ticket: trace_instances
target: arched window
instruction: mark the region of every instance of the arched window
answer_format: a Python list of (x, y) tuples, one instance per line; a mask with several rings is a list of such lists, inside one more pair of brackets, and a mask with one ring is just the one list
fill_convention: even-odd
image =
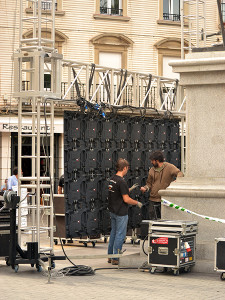
[[(133, 41), (124, 35), (120, 34), (102, 34), (93, 38), (91, 41), (94, 46), (94, 62), (97, 64), (104, 64), (104, 66), (127, 69), (127, 58), (128, 48), (132, 46), (133, 45)], [(113, 62), (115, 62), (115, 65), (113, 65)]]
[[(62, 48), (63, 44), (69, 38), (66, 35), (61, 32), (57, 30), (55, 32), (55, 47), (58, 51), (58, 53), (62, 54), (63, 50)], [(52, 39), (51, 38), (51, 33), (49, 29), (43, 28), (42, 31), (42, 38)], [(33, 29), (29, 30), (25, 33), (23, 34), (23, 38), (32, 38), (33, 36)]]
[[(167, 38), (162, 40), (161, 40), (154, 45), (157, 49), (158, 51), (158, 75), (161, 76), (172, 78), (178, 78), (178, 74), (172, 72), (172, 68), (173, 67), (169, 66), (169, 61), (179, 59), (181, 58), (181, 40), (178, 38)], [(185, 46), (189, 46), (187, 42), (185, 42)]]

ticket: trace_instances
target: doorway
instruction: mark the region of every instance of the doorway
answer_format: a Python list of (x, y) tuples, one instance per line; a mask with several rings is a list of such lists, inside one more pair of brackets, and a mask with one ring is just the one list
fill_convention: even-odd
[[(58, 168), (59, 170), (59, 134), (54, 133), (54, 179), (55, 177), (54, 184), (54, 193), (57, 193), (57, 188), (59, 173)], [(12, 134), (11, 132), (11, 169), (12, 171), (15, 166), (18, 166), (18, 134), (17, 132), (13, 132)], [(32, 144), (31, 137), (22, 137), (22, 156), (27, 155), (31, 155), (32, 153)], [(27, 177), (32, 175), (32, 166), (31, 159), (29, 158), (23, 158), (22, 161), (22, 165), (23, 177)], [(49, 152), (50, 154), (50, 139), (49, 137), (45, 137), (41, 139), (41, 147), (40, 152), (41, 152), (40, 156), (46, 156)], [(49, 171), (48, 162), (46, 158), (41, 158), (40, 161), (40, 176), (49, 176)]]

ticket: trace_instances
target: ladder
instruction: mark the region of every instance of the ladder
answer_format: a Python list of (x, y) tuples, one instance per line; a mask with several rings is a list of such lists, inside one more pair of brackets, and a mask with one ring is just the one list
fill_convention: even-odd
[(206, 42), (206, 9), (205, 4), (206, 6), (205, 0), (181, 0), (181, 58), (184, 59), (185, 51), (191, 52), (193, 47), (199, 48), (202, 43), (205, 48)]
[[(18, 216), (22, 216), (21, 210), (26, 207), (31, 213), (31, 223), (27, 226), (21, 226), (21, 217), (18, 218), (18, 241), (21, 245), (21, 231), (31, 233), (32, 237), (32, 242), (38, 242), (39, 247), (38, 252), (53, 251), (53, 204), (52, 197), (54, 186), (53, 182), (54, 167), (53, 163), (54, 155), (54, 132), (53, 128), (54, 124), (54, 102), (48, 103), (42, 98), (33, 97), (31, 105), (32, 107), (29, 112), (24, 109), (26, 103), (27, 106), (27, 99), (20, 98), (18, 102), (18, 169), (19, 173), (18, 188), (20, 192), (22, 187), (28, 189), (33, 192), (30, 195), (30, 203), (26, 206), (19, 206)], [(31, 159), (32, 171), (31, 176), (22, 177), (22, 163), (23, 159)], [(23, 155), (22, 152), (23, 138), (31, 139), (32, 143), (32, 153), (29, 155)], [(43, 231), (49, 231), (50, 245), (47, 247), (41, 245), (40, 233)], [(44, 200), (41, 204), (41, 191), (46, 189), (50, 191), (50, 196), (48, 204), (46, 205)], [(27, 122), (27, 117), (31, 117), (32, 121), (32, 131), (26, 132), (23, 131), (23, 124)], [(49, 216), (49, 222), (47, 227), (41, 226), (41, 218), (43, 213)], [(41, 177), (41, 161), (45, 161), (46, 167), (45, 174)], [(46, 138), (50, 140), (50, 144), (49, 150), (45, 145)], [(44, 150), (44, 155), (41, 155), (41, 150), (42, 146)]]
[[(14, 68), (14, 96), (18, 102), (18, 194), (22, 199), (18, 211), (18, 243), (21, 247), (21, 236), (22, 232), (31, 234), (31, 242), (38, 242), (38, 253), (50, 252), (53, 255), (53, 201), (54, 179), (54, 99), (61, 98), (60, 84), (61, 82), (61, 67), (62, 55), (58, 54), (55, 49), (55, 0), (49, 0), (48, 2), (50, 9), (48, 13), (48, 17), (45, 16), (41, 0), (30, 0), (26, 2), (32, 5), (33, 17), (24, 16), (23, 0), (20, 0), (20, 30), (19, 49), (13, 54)], [(30, 224), (25, 225), (21, 223), (22, 209), (27, 208), (31, 215)], [(28, 176), (23, 176), (22, 170), (23, 160), (30, 160), (31, 168), (31, 174)], [(30, 154), (23, 155), (23, 142), (25, 138), (30, 140), (32, 145), (32, 150)], [(24, 199), (21, 197), (22, 189), (28, 189), (30, 200), (26, 206), (22, 205)], [(51, 39), (43, 38), (42, 34), (43, 24), (49, 24), (48, 29), (51, 33)], [(50, 238), (48, 246), (41, 241), (41, 233), (46, 230)], [(27, 23), (31, 24), (32, 30), (32, 37), (24, 39), (23, 32), (27, 31)], [(44, 86), (44, 80), (45, 74), (49, 74), (51, 81), (51, 85), (47, 90)], [(44, 227), (41, 223), (42, 214), (48, 215), (48, 225)], [(41, 195), (46, 193), (46, 188), (50, 196), (48, 201), (41, 199)], [(29, 80), (29, 86), (24, 91), (23, 82), (24, 79)], [(45, 164), (45, 169), (41, 171), (41, 162)], [(30, 122), (29, 128), (23, 126)], [(47, 140), (49, 145), (44, 145)]]

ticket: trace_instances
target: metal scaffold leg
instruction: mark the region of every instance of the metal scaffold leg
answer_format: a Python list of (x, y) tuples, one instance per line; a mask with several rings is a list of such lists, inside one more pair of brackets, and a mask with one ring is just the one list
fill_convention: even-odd
[[(53, 191), (53, 178), (51, 177), (53, 173), (54, 143), (53, 123), (54, 117), (54, 105), (53, 101), (49, 102), (40, 97), (32, 97), (31, 102), (32, 112), (27, 112), (27, 106), (24, 110), (24, 99), (19, 97), (18, 102), (19, 113), (18, 136), (18, 167), (19, 171), (18, 192), (20, 197), (24, 194), (24, 190), (26, 190), (26, 196), (31, 194), (31, 201), (27, 205), (19, 206), (18, 231), (18, 239), (20, 245), (21, 243), (21, 232), (27, 232), (32, 234), (32, 242), (38, 242), (38, 252), (50, 251), (51, 255), (53, 252), (53, 203), (52, 199)], [(32, 173), (30, 177), (26, 177), (22, 176), (22, 171), (23, 159), (31, 159)], [(32, 151), (31, 155), (23, 155), (22, 152), (23, 138), (29, 138), (32, 142)], [(32, 113), (32, 133), (23, 132), (23, 121)], [(25, 226), (21, 223), (22, 209), (28, 209), (31, 214), (30, 224)], [(41, 231), (48, 231), (50, 239), (50, 243), (49, 247), (43, 246), (41, 244)], [(41, 195), (46, 188), (50, 193), (49, 201), (48, 205), (41, 203)], [(48, 226), (43, 226), (41, 223), (41, 218), (44, 213), (48, 210), (49, 219)], [(45, 175), (41, 174), (41, 161), (44, 161), (46, 166)], [(45, 155), (41, 155), (41, 148), (43, 149)], [(49, 139), (49, 146), (44, 143)], [(21, 197), (21, 205), (23, 200)]]

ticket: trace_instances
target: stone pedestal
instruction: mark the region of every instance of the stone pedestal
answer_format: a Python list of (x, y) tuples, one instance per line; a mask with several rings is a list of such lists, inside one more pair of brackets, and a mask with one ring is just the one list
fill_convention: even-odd
[[(180, 73), (180, 84), (185, 86), (187, 99), (186, 104), (187, 113), (186, 132), (186, 176), (183, 178), (179, 178), (166, 189), (160, 192), (163, 198), (186, 208), (197, 213), (208, 216), (225, 219), (225, 52), (208, 52), (204, 53), (194, 53), (187, 55), (185, 60), (171, 62), (174, 72)], [(167, 207), (162, 207), (162, 218), (173, 220), (195, 220), (199, 222), (199, 232), (197, 236), (197, 261), (194, 270), (201, 272), (213, 272), (214, 264), (214, 238), (225, 236), (225, 224), (217, 223)]]

